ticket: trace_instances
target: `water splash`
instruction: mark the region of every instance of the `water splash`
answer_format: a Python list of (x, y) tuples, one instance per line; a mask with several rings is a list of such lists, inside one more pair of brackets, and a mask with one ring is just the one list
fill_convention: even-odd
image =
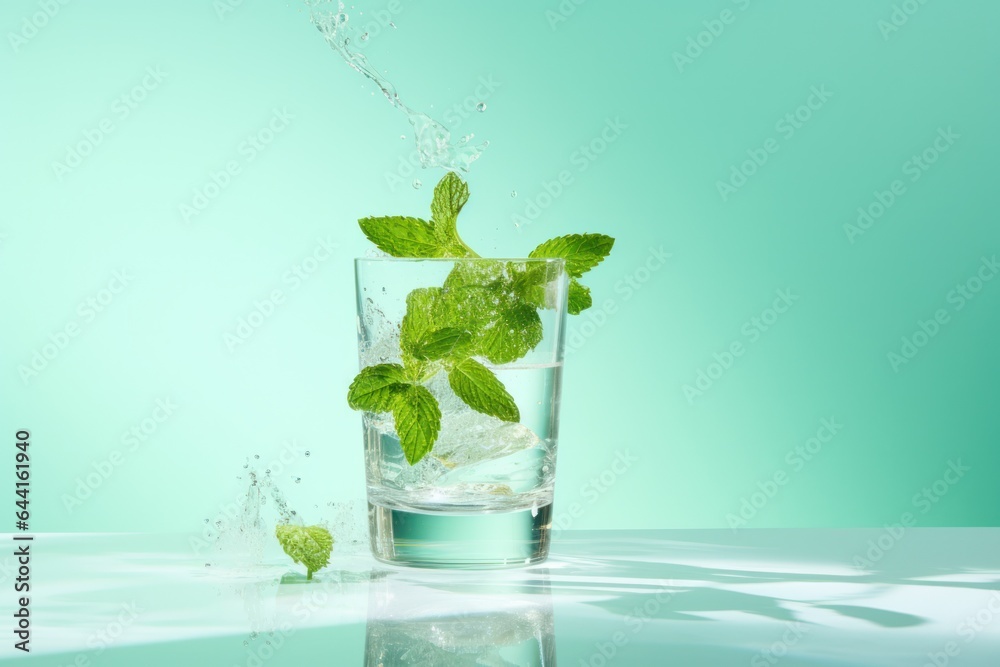
[(404, 114), (413, 128), (415, 145), (423, 168), (438, 167), (454, 171), (467, 172), (472, 162), (479, 158), (488, 145), (488, 141), (478, 145), (452, 141), (450, 130), (427, 115), (409, 107), (402, 102), (393, 84), (373, 66), (365, 55), (354, 50), (350, 44), (355, 41), (364, 41), (365, 35), (356, 36), (357, 31), (350, 26), (350, 18), (342, 1), (337, 0), (335, 10), (333, 0), (305, 0), (310, 12), (310, 20), (323, 35), (329, 46), (342, 57), (349, 66), (376, 84), (386, 99)]

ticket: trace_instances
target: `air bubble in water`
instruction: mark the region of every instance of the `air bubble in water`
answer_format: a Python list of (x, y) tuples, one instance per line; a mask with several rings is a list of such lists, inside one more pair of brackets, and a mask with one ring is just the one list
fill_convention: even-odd
[(260, 458), (259, 454), (255, 454), (254, 457), (255, 459), (259, 459)]
[(479, 102), (476, 107), (477, 111), (482, 112), (486, 110), (487, 106), (485, 102)]
[(363, 41), (367, 41), (369, 37), (369, 34), (370, 33), (366, 32), (362, 34), (360, 38)]
[(512, 190), (510, 195), (512, 198), (516, 198), (517, 196), (517, 192), (516, 190)]
[(308, 450), (304, 452), (304, 455), (307, 457), (311, 456), (310, 455), (310, 451), (308, 451)]
[(418, 189), (422, 186), (422, 182), (418, 179), (414, 179), (412, 186), (414, 189)]

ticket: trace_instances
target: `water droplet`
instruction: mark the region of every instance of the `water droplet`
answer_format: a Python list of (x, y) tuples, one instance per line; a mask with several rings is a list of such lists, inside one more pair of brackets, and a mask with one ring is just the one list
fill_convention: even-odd
[(479, 102), (476, 107), (477, 111), (482, 112), (484, 112), (487, 108), (487, 106), (485, 102)]
[(516, 190), (512, 190), (510, 195), (512, 198), (516, 198), (517, 196), (517, 192)]
[(369, 37), (369, 34), (370, 33), (366, 32), (362, 34), (360, 38), (363, 41), (367, 41)]
[(414, 179), (412, 186), (414, 189), (418, 189), (422, 186), (422, 182), (418, 179)]

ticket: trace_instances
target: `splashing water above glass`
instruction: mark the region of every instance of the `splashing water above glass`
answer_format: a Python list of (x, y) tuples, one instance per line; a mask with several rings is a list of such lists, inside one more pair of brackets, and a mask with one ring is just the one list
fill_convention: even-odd
[(350, 44), (364, 40), (364, 36), (356, 36), (343, 2), (330, 0), (305, 0), (309, 8), (311, 21), (323, 35), (329, 46), (342, 57), (349, 66), (376, 84), (386, 99), (406, 116), (414, 131), (414, 141), (423, 168), (438, 167), (449, 170), (467, 172), (472, 162), (478, 159), (487, 146), (488, 142), (476, 145), (466, 142), (452, 141), (450, 130), (427, 115), (409, 107), (402, 102), (393, 84), (373, 66), (365, 55), (354, 50)]

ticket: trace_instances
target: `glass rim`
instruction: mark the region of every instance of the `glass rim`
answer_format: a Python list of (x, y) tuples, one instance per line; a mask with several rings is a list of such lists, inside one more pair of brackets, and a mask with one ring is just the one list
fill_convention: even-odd
[(541, 258), (519, 257), (465, 257), (415, 258), (386, 256), (388, 257), (354, 257), (355, 264), (366, 262), (384, 262), (389, 263), (396, 262), (409, 263), (424, 262), (440, 262), (444, 263), (471, 262), (507, 262), (530, 263), (560, 263), (565, 264), (565, 258)]

